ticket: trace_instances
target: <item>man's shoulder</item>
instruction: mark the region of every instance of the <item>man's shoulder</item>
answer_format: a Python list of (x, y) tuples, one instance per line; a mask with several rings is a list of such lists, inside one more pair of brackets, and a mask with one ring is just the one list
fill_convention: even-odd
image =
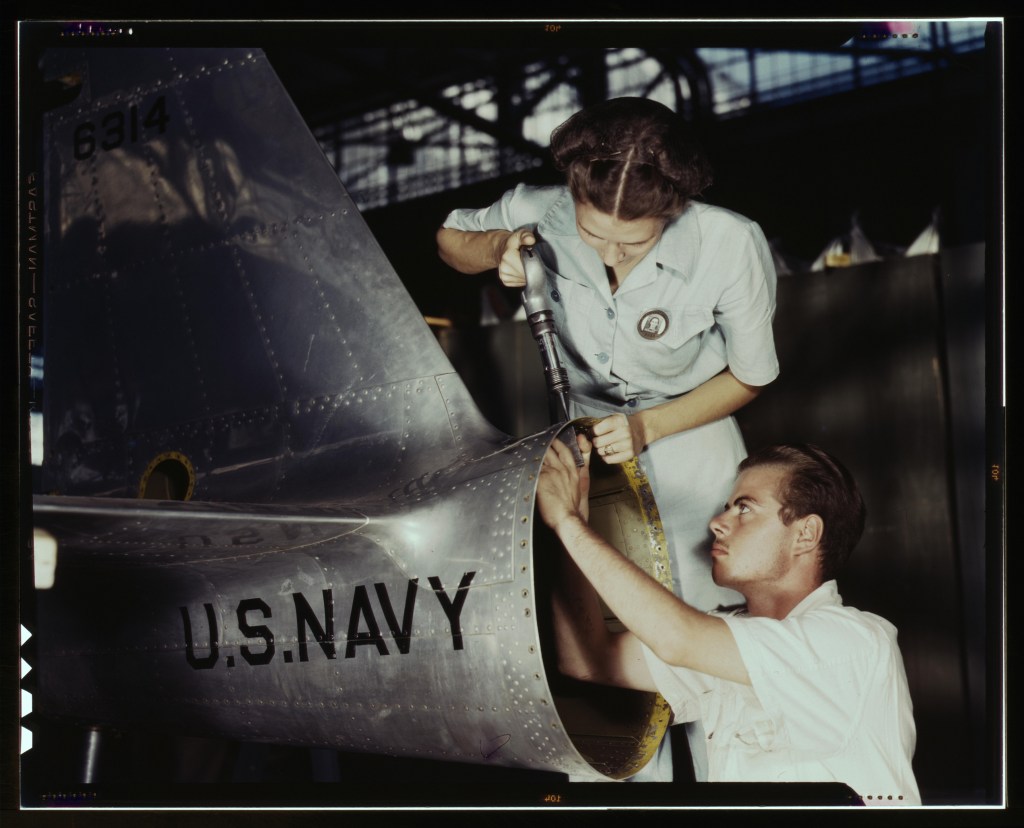
[(798, 618), (797, 624), (807, 631), (819, 630), (837, 641), (842, 641), (844, 647), (852, 649), (862, 649), (879, 654), (883, 651), (897, 646), (897, 631), (894, 625), (883, 617), (874, 613), (843, 604), (816, 606)]
[(804, 642), (813, 649), (820, 652), (831, 649), (879, 654), (884, 650), (896, 645), (896, 627), (882, 616), (847, 605), (842, 600), (835, 581), (828, 581), (811, 592), (782, 620), (745, 615), (745, 607), (718, 609), (715, 614), (722, 615), (732, 623), (738, 623), (750, 631), (755, 638), (765, 641), (774, 639)]

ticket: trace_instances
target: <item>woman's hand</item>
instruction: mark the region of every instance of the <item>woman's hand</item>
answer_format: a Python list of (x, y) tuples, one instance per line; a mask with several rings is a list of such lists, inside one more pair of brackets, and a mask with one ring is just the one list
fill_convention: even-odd
[(510, 233), (501, 245), (499, 253), (498, 274), (500, 280), (506, 287), (515, 288), (523, 288), (526, 284), (526, 277), (519, 248), (532, 246), (536, 240), (532, 230), (519, 229)]
[(641, 418), (634, 416), (629, 416), (619, 413), (600, 420), (592, 427), (593, 441), (593, 449), (606, 463), (613, 464), (623, 463), (638, 455), (646, 445), (646, 441)]
[(536, 238), (533, 232), (527, 229), (511, 231), (504, 229), (480, 231), (467, 231), (443, 227), (437, 231), (436, 238), (439, 257), (453, 269), (465, 274), (477, 274), (497, 268), (501, 282), (510, 287), (524, 287), (526, 280), (520, 252), (521, 247), (535, 244)]

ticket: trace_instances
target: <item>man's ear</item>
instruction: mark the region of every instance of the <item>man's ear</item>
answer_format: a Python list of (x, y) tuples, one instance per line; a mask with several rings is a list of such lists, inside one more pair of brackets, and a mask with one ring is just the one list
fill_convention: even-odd
[(811, 514), (798, 519), (796, 542), (797, 552), (801, 554), (818, 548), (823, 537), (824, 529), (824, 522), (817, 514)]

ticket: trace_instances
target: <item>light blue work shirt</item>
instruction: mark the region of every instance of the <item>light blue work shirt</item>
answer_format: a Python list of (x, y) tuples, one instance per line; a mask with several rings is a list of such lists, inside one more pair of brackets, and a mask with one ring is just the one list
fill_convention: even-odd
[(765, 237), (756, 223), (725, 209), (694, 201), (666, 227), (660, 240), (634, 268), (613, 295), (601, 257), (581, 239), (576, 226), (575, 204), (567, 187), (517, 186), (488, 208), (454, 210), (443, 226), (468, 231), (529, 228), (538, 236), (537, 250), (547, 272), (551, 303), (573, 400), (609, 412), (645, 409), (686, 393), (729, 367), (738, 380), (756, 386), (768, 384), (780, 373), (772, 333), (777, 277)]

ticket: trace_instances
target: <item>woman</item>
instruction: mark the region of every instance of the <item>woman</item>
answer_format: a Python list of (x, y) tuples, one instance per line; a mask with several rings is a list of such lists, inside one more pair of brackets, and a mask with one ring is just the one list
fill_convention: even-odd
[[(572, 416), (600, 417), (593, 429), (593, 448), (606, 463), (622, 463), (637, 455), (652, 484), (670, 549), (675, 592), (701, 611), (743, 601), (738, 593), (715, 586), (711, 578), (708, 523), (729, 497), (736, 467), (747, 452), (732, 413), (753, 400), (779, 373), (771, 325), (775, 309), (776, 276), (766, 239), (757, 224), (732, 212), (692, 200), (711, 183), (711, 169), (681, 120), (666, 106), (643, 98), (617, 98), (578, 112), (554, 130), (550, 143), (556, 167), (567, 174), (565, 187), (516, 187), (487, 209), (452, 211), (436, 237), (441, 258), (458, 271), (471, 274), (497, 268), (502, 283), (515, 288), (526, 284), (519, 248), (532, 245), (545, 265), (564, 364), (569, 376)], [(693, 750), (699, 780), (702, 772), (699, 751)]]
[(681, 121), (668, 107), (644, 98), (617, 98), (576, 113), (552, 133), (551, 148), (556, 166), (567, 174), (567, 187), (515, 187), (489, 208), (451, 212), (437, 238), (441, 259), (464, 274), (497, 268), (503, 284), (516, 288), (526, 284), (519, 247), (532, 244), (546, 266), (555, 317), (570, 383), (573, 415), (601, 417), (593, 430), (594, 449), (607, 463), (620, 463), (638, 455), (654, 489), (672, 554), (675, 590), (693, 606), (706, 610), (742, 600), (738, 594), (717, 588), (710, 579), (707, 522), (728, 498), (737, 464), (746, 454), (733, 414), (779, 374), (771, 326), (775, 305), (776, 276), (767, 243), (758, 225), (732, 212), (692, 200), (711, 183), (710, 168)]

